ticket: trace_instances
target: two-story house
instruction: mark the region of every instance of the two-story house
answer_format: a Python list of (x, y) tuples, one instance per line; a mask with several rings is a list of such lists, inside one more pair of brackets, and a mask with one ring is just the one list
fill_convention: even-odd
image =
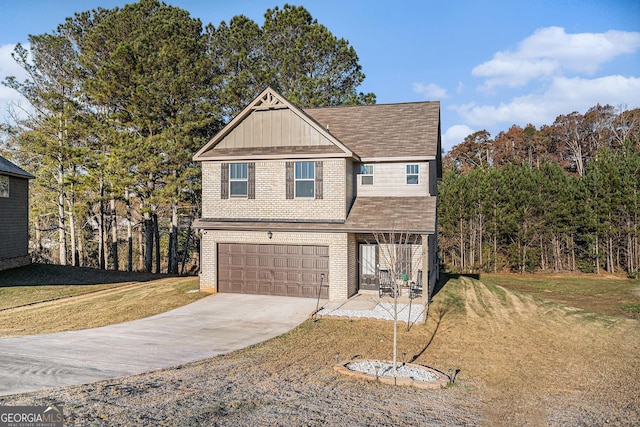
[(31, 260), (28, 248), (29, 244), (29, 180), (35, 177), (0, 155), (0, 270), (18, 267), (30, 264)]
[(408, 264), (408, 280), (415, 281), (419, 273), (431, 291), (438, 275), (436, 225), (437, 182), (441, 177), (440, 102), (427, 102), (300, 109), (268, 87), (194, 156), (194, 160), (202, 162), (202, 218), (195, 223), (201, 234), (201, 258), (200, 287), (204, 291), (316, 297), (320, 288), (322, 298), (345, 299), (361, 291), (378, 289), (379, 270), (386, 267), (380, 256), (380, 236), (409, 235), (415, 237), (403, 251), (403, 262)]

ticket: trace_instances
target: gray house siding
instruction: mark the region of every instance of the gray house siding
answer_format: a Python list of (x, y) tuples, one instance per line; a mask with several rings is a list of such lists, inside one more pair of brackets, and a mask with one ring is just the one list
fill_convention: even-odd
[[(29, 246), (29, 179), (34, 179), (32, 175), (0, 156), (0, 175), (1, 179), (0, 204), (0, 270), (22, 266), (30, 263)], [(8, 180), (8, 192), (6, 185)]]
[(28, 229), (28, 179), (9, 176), (9, 197), (0, 197), (0, 261), (5, 260), (10, 258), (21, 257), (28, 255), (29, 234)]

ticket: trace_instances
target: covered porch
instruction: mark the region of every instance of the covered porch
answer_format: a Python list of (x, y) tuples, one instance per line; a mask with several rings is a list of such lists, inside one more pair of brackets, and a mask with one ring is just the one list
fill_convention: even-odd
[(429, 260), (429, 235), (409, 233), (385, 232), (387, 233), (378, 233), (356, 234), (358, 274), (357, 281), (357, 294), (372, 297), (394, 299), (397, 293), (398, 298), (405, 300), (415, 300), (422, 302), (427, 300), (429, 293), (428, 272), (432, 270)]
[(349, 250), (354, 256), (350, 268), (356, 271), (351, 280), (355, 279), (355, 285), (350, 295), (363, 294), (374, 294), (378, 297), (394, 297), (397, 292), (401, 297), (423, 302), (428, 301), (430, 293), (438, 277), (437, 248), (437, 227), (435, 203), (435, 197), (358, 197), (351, 208), (345, 226), (350, 232), (349, 243), (356, 246)]

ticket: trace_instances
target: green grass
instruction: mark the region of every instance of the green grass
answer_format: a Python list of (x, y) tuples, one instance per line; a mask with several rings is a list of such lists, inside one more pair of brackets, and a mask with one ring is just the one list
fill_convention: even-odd
[(489, 286), (495, 285), (520, 292), (530, 294), (545, 300), (557, 302), (596, 313), (636, 318), (640, 318), (640, 284), (637, 280), (614, 276), (545, 274), (529, 275), (502, 275), (484, 274), (480, 279)]
[(506, 293), (504, 289), (496, 286), (495, 284), (489, 283), (485, 281), (485, 284), (490, 291), (500, 297), (503, 302), (506, 301), (507, 297)]
[(625, 311), (629, 317), (640, 319), (640, 304), (633, 304), (629, 305), (626, 305), (621, 307), (623, 311)]

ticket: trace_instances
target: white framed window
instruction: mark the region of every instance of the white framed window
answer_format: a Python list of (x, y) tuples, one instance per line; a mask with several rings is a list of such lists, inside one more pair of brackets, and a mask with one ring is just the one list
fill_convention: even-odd
[(374, 183), (374, 166), (370, 164), (363, 164), (361, 167), (361, 185), (373, 185)]
[(1, 175), (0, 176), (0, 197), (4, 198), (8, 198), (9, 196), (9, 176)]
[(294, 177), (295, 187), (295, 198), (315, 198), (315, 162), (311, 161), (305, 161), (303, 162), (295, 162), (295, 173)]
[(248, 193), (248, 163), (230, 163), (229, 166), (229, 193), (231, 197), (247, 197)]
[(407, 164), (406, 167), (406, 184), (411, 185), (415, 185), (419, 184), (419, 165), (417, 164)]

